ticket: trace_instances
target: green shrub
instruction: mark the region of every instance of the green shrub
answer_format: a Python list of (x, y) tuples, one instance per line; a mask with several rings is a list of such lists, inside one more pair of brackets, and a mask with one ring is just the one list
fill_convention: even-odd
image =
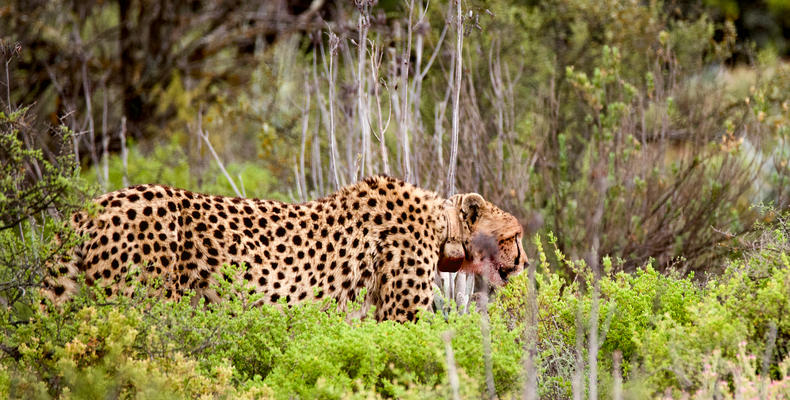
[[(47, 265), (59, 259), (67, 249), (79, 240), (60, 222), (60, 218), (83, 206), (85, 194), (89, 189), (87, 184), (79, 178), (79, 168), (71, 152), (70, 143), (73, 133), (64, 127), (51, 130), (37, 125), (28, 107), (23, 107), (15, 110), (0, 110), (0, 307), (10, 307), (20, 313), (14, 316), (22, 318), (30, 315), (33, 294), (38, 289)], [(42, 149), (46, 143), (49, 147), (49, 152)]]
[[(711, 366), (710, 355), (716, 352), (722, 361), (712, 373), (734, 380), (733, 366), (745, 352), (765, 359), (768, 371), (761, 371), (762, 361), (752, 364), (751, 373), (763, 374), (761, 379), (782, 379), (782, 362), (788, 359), (788, 338), (790, 334), (787, 312), (790, 307), (790, 262), (785, 225), (783, 221), (778, 228), (769, 228), (762, 244), (730, 263), (724, 276), (710, 276), (704, 284), (695, 282), (693, 275), (685, 277), (657, 272), (649, 263), (632, 274), (614, 272), (611, 260), (604, 258), (604, 272), (598, 282), (599, 371), (604, 371), (600, 386), (611, 391), (612, 358), (615, 351), (621, 352), (623, 377), (633, 383), (631, 389), (655, 395), (671, 388), (679, 392), (700, 390), (708, 378), (702, 372)], [(582, 351), (586, 363), (594, 287), (591, 273), (583, 263), (571, 262), (569, 268), (578, 272), (574, 280), (565, 280), (552, 266), (540, 240), (536, 238), (539, 265), (535, 277), (537, 290), (539, 375), (540, 392), (555, 397), (569, 397), (575, 366), (577, 323), (582, 323)], [(516, 331), (525, 329), (528, 319), (528, 274), (522, 274), (501, 290), (492, 308), (493, 319), (501, 318)], [(554, 259), (566, 260), (565, 256), (555, 247)]]
[[(197, 397), (206, 395), (223, 399), (258, 393), (277, 398), (344, 398), (351, 395), (418, 398), (449, 393), (442, 333), (449, 330), (455, 332), (452, 341), (464, 393), (480, 393), (484, 379), (482, 336), (477, 312), (464, 315), (452, 314), (447, 321), (439, 315), (425, 314), (414, 324), (378, 323), (374, 319), (352, 320), (329, 304), (304, 304), (296, 307), (252, 306), (261, 296), (246, 294), (246, 281), (229, 283), (223, 280), (218, 290), (230, 301), (193, 307), (188, 297), (180, 302), (164, 302), (146, 295), (146, 288), (139, 288), (137, 296), (108, 301), (99, 288), (85, 288), (66, 307), (38, 314), (27, 323), (16, 326), (3, 322), (7, 337), (2, 343), (5, 348), (18, 350), (17, 356), (1, 358), (0, 387), (14, 397), (54, 397), (103, 398), (108, 396), (171, 397)], [(491, 327), (494, 378), (498, 393), (518, 393), (521, 372), (519, 332), (508, 328), (502, 321), (492, 320)]]
[[(13, 397), (98, 397), (115, 396), (236, 397), (249, 396), (317, 398), (378, 397), (420, 398), (449, 395), (443, 333), (453, 331), (452, 343), (464, 393), (478, 397), (485, 389), (484, 349), (479, 312), (460, 315), (423, 314), (417, 323), (402, 324), (351, 319), (327, 303), (294, 306), (254, 306), (261, 295), (247, 295), (246, 282), (220, 280), (219, 290), (228, 301), (194, 307), (187, 298), (180, 302), (166, 302), (148, 296), (142, 286), (135, 297), (107, 300), (99, 288), (86, 288), (64, 308), (41, 313), (25, 323), (13, 323), (12, 310), (4, 308), (2, 318), (4, 356), (0, 358), (0, 393)], [(771, 241), (730, 264), (727, 274), (700, 284), (687, 277), (660, 274), (648, 264), (632, 275), (616, 271), (607, 259), (599, 283), (599, 394), (609, 396), (613, 390), (612, 363), (614, 351), (621, 351), (625, 389), (633, 395), (703, 393), (722, 379), (746, 390), (756, 390), (771, 378), (773, 390), (786, 390), (788, 324), (786, 314), (790, 284), (786, 238), (775, 229)], [(542, 397), (571, 398), (577, 350), (582, 354), (585, 375), (589, 369), (587, 350), (593, 293), (592, 276), (583, 263), (572, 263), (578, 278), (570, 281), (553, 271), (544, 250), (539, 246), (537, 279), (538, 389)], [(524, 334), (528, 319), (528, 275), (523, 273), (500, 291), (490, 307), (491, 353), (495, 386), (500, 397), (515, 396), (522, 391)], [(583, 347), (576, 348), (579, 321)], [(555, 259), (566, 259), (555, 247)], [(235, 272), (231, 267), (222, 273), (231, 277)], [(762, 373), (763, 358), (768, 370)]]
[(238, 391), (233, 384), (233, 367), (227, 362), (216, 362), (209, 366), (202, 366), (197, 360), (176, 352), (168, 357), (152, 357), (139, 347), (141, 330), (143, 326), (143, 313), (132, 308), (120, 308), (95, 305), (89, 305), (60, 314), (40, 315), (25, 326), (15, 331), (9, 341), (18, 345), (20, 356), (16, 362), (5, 363), (8, 395), (15, 398), (47, 398), (51, 396), (66, 398), (98, 398), (134, 396), (140, 398), (192, 398), (207, 395), (212, 397), (231, 398), (250, 393), (266, 394), (271, 392), (262, 385), (250, 385)]

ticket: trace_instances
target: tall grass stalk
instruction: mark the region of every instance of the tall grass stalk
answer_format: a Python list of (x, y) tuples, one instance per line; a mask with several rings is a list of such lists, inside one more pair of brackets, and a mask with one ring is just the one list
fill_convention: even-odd
[(448, 170), (445, 193), (449, 196), (455, 194), (455, 181), (458, 152), (458, 144), (460, 124), (460, 96), (462, 83), (463, 45), (463, 16), (461, 4), (461, 0), (454, 0), (455, 11), (456, 40), (454, 57), (453, 90), (453, 102), (452, 125), (450, 151), (450, 157), (448, 165)]
[(416, 184), (412, 175), (411, 150), (410, 141), (412, 118), (409, 91), (409, 79), (410, 61), (412, 53), (414, 0), (409, 0), (408, 5), (408, 19), (405, 38), (406, 46), (403, 50), (398, 59), (398, 67), (399, 77), (398, 88), (401, 92), (400, 96), (399, 133), (402, 149), (402, 173), (405, 180)]
[(102, 154), (101, 159), (102, 163), (103, 181), (104, 185), (101, 189), (106, 190), (109, 182), (109, 145), (111, 136), (108, 130), (108, 113), (109, 109), (108, 102), (108, 96), (106, 83), (106, 79), (102, 79)]
[(598, 378), (597, 374), (599, 342), (598, 341), (598, 324), (599, 302), (599, 290), (596, 278), (596, 284), (594, 282), (589, 321), (588, 348), (588, 387), (589, 399), (594, 400), (598, 400)]
[(483, 287), (479, 297), (481, 316), (481, 321), (480, 325), (483, 343), (483, 349), (485, 376), (486, 391), (489, 399), (497, 399), (497, 394), (494, 380), (493, 369), (489, 313), (488, 312), (489, 298), (488, 294), (490, 289), (488, 280), (484, 276), (483, 281)]
[(243, 192), (239, 190), (234, 180), (225, 168), (224, 164), (211, 143), (208, 136), (208, 133), (203, 130), (202, 109), (198, 114), (198, 120), (195, 132), (198, 137), (205, 143), (215, 161), (232, 188), (237, 197), (244, 197)]
[(334, 67), (337, 54), (337, 50), (340, 43), (340, 40), (336, 34), (330, 31), (329, 34), (329, 69), (328, 73), (329, 87), (329, 129), (328, 133), (329, 137), (330, 155), (330, 168), (334, 189), (337, 190), (341, 185), (338, 170), (337, 149), (335, 131), (335, 72)]
[(537, 295), (535, 282), (536, 262), (531, 262), (528, 267), (527, 304), (528, 308), (527, 312), (528, 320), (525, 326), (525, 333), (524, 331), (525, 342), (523, 355), (524, 359), (523, 369), (525, 376), (523, 395), (523, 400), (536, 400), (538, 396), (537, 369), (536, 367), (538, 350), (537, 349), (538, 306), (537, 301)]
[(613, 400), (622, 400), (623, 396), (622, 389), (622, 376), (621, 369), (622, 355), (622, 351), (616, 350), (613, 354), (613, 375), (614, 379), (613, 390)]
[(453, 400), (460, 400), (459, 388), (460, 384), (452, 344), (452, 338), (453, 334), (451, 331), (447, 331), (442, 335), (445, 345), (448, 380), (451, 387)]
[(121, 157), (123, 173), (122, 178), (122, 183), (124, 187), (129, 186), (128, 169), (128, 150), (126, 144), (126, 140), (127, 126), (126, 117), (122, 117), (121, 122), (121, 127), (119, 131), (119, 139), (121, 147), (121, 152), (120, 157)]
[(300, 144), (299, 165), (299, 173), (297, 177), (297, 181), (300, 191), (301, 200), (304, 201), (308, 200), (308, 194), (305, 170), (305, 159), (307, 136), (309, 122), (311, 99), (311, 89), (309, 85), (309, 81), (306, 76), (304, 85), (305, 91), (305, 105), (303, 111), (301, 138)]
[(584, 339), (583, 316), (581, 306), (581, 302), (579, 302), (575, 319), (576, 325), (575, 362), (575, 366), (572, 378), (572, 388), (573, 400), (582, 400), (584, 395), (585, 389), (583, 380), (585, 367), (584, 363), (583, 352)]
[(359, 128), (361, 132), (361, 152), (360, 175), (364, 177), (371, 172), (370, 161), (371, 156), (370, 145), (370, 124), (368, 112), (370, 107), (369, 100), (367, 96), (367, 89), (368, 75), (366, 74), (367, 44), (367, 34), (370, 23), (370, 16), (369, 12), (370, 4), (364, 2), (357, 5), (361, 15), (358, 16), (358, 50), (357, 59), (358, 63), (357, 70), (357, 109), (359, 121)]
[(389, 106), (387, 118), (385, 123), (383, 117), (381, 104), (382, 100), (381, 91), (381, 87), (385, 85), (380, 82), (380, 77), (379, 72), (382, 65), (383, 53), (380, 47), (375, 43), (371, 43), (370, 60), (370, 78), (373, 89), (373, 93), (376, 105), (377, 127), (377, 138), (379, 142), (379, 154), (381, 165), (381, 171), (385, 174), (390, 174), (389, 155), (386, 145), (386, 133), (390, 124), (392, 113), (392, 105), (388, 104)]

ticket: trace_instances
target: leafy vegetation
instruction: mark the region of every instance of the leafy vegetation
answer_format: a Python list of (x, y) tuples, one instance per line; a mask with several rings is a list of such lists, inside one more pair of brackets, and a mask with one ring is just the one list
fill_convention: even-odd
[[(12, 1), (0, 10), (0, 82), (0, 398), (357, 398), (514, 397), (569, 398), (790, 398), (790, 144), (790, 67), (785, 61), (788, 39), (753, 28), (757, 14), (772, 33), (787, 29), (782, 2), (705, 1), (700, 3), (570, 0), (531, 2), (354, 2), (269, 2), (259, 8), (220, 1), (182, 2), (135, 0), (119, 2)], [(210, 193), (300, 201), (320, 196), (370, 173), (390, 173), (444, 194), (474, 190), (519, 217), (529, 235), (533, 269), (514, 279), (486, 304), (479, 293), (452, 293), (467, 277), (443, 276), (445, 313), (425, 313), (414, 325), (351, 319), (326, 303), (289, 307), (256, 306), (241, 282), (219, 281), (232, 301), (212, 305), (162, 302), (141, 286), (134, 298), (108, 298), (90, 285), (62, 309), (42, 304), (38, 291), (44, 276), (78, 240), (61, 221), (93, 194), (139, 183), (162, 183)]]
[(29, 315), (32, 293), (38, 289), (44, 272), (44, 265), (59, 260), (61, 255), (79, 240), (59, 221), (61, 217), (83, 206), (83, 197), (86, 185), (79, 175), (79, 170), (72, 155), (64, 147), (72, 133), (65, 127), (55, 133), (60, 146), (53, 149), (43, 149), (35, 143), (39, 136), (29, 117), (27, 107), (7, 113), (0, 110), (0, 307), (14, 309), (24, 315)]
[[(461, 376), (461, 389), (471, 397), (484, 390), (485, 372), (480, 313), (450, 314), (446, 320), (439, 314), (425, 313), (415, 324), (376, 323), (373, 318), (352, 321), (327, 304), (307, 304), (295, 307), (250, 306), (257, 298), (244, 295), (244, 282), (228, 283), (222, 279), (220, 290), (233, 300), (194, 308), (186, 301), (175, 303), (149, 297), (141, 286), (136, 297), (106, 300), (101, 291), (87, 288), (64, 309), (50, 309), (23, 324), (4, 323), (4, 349), (15, 348), (17, 353), (5, 355), (0, 372), (0, 393), (13, 397), (75, 396), (79, 398), (115, 396), (238, 397), (318, 397), (375, 396), (411, 398), (446, 396), (450, 393), (442, 332), (453, 332), (451, 343)], [(731, 263), (726, 274), (699, 285), (689, 278), (658, 274), (649, 264), (632, 274), (607, 272), (599, 280), (600, 349), (601, 395), (611, 395), (613, 354), (620, 352), (626, 393), (657, 395), (663, 393), (720, 393), (745, 390), (778, 399), (790, 394), (787, 309), (790, 304), (790, 257), (785, 226), (769, 231), (775, 237), (739, 261)], [(542, 397), (569, 398), (573, 389), (575, 354), (579, 350), (576, 335), (588, 339), (593, 292), (591, 274), (580, 266), (580, 280), (570, 282), (551, 270), (546, 253), (539, 252), (540, 266), (535, 275), (537, 284), (539, 392)], [(502, 397), (518, 396), (524, 385), (522, 362), (526, 340), (528, 274), (522, 274), (503, 290), (489, 307), (492, 369), (496, 391)], [(12, 316), (5, 310), (4, 322)]]

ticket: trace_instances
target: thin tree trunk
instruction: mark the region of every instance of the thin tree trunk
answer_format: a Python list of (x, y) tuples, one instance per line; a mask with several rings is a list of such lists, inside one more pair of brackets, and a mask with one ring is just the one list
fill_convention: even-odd
[(305, 169), (305, 158), (307, 135), (309, 122), (311, 98), (310, 95), (310, 89), (307, 77), (305, 77), (305, 94), (306, 98), (305, 103), (305, 107), (303, 113), (303, 120), (300, 151), (299, 163), (298, 185), (299, 185), (304, 196), (302, 201), (306, 201), (308, 191), (306, 186)]
[(311, 166), (313, 178), (313, 183), (314, 187), (319, 193), (322, 196), (326, 194), (324, 186), (324, 180), (323, 173), (324, 175), (320, 153), (320, 118), (318, 118), (319, 123), (316, 124), (315, 133), (313, 136), (312, 145)]
[(362, 140), (361, 151), (360, 175), (363, 177), (372, 172), (370, 166), (370, 143), (369, 106), (366, 87), (367, 78), (366, 71), (366, 55), (367, 33), (369, 22), (369, 18), (366, 7), (361, 12), (358, 22), (359, 35), (358, 48), (357, 90), (358, 114)]
[(584, 338), (584, 334), (581, 305), (578, 305), (575, 321), (576, 323), (576, 334), (575, 357), (575, 366), (572, 381), (572, 388), (573, 400), (582, 400), (584, 392), (584, 384), (583, 380), (584, 372), (583, 346)]
[(335, 82), (334, 67), (336, 51), (339, 44), (339, 39), (335, 34), (330, 32), (329, 72), (329, 100), (329, 134), (330, 156), (330, 168), (335, 191), (341, 187), (338, 173), (337, 156), (337, 150), (335, 136), (335, 117), (334, 113), (335, 91)]
[(460, 94), (462, 82), (461, 75), (462, 71), (463, 31), (463, 25), (461, 4), (461, 0), (454, 0), (456, 7), (456, 27), (457, 31), (456, 40), (455, 58), (454, 87), (452, 126), (450, 157), (446, 186), (446, 192), (447, 196), (455, 194), (455, 187), (456, 171), (460, 117)]
[(391, 110), (392, 106), (390, 102), (390, 110), (386, 124), (383, 123), (383, 117), (381, 107), (381, 99), (379, 79), (379, 72), (383, 55), (380, 49), (373, 44), (371, 51), (371, 83), (373, 87), (377, 110), (378, 128), (379, 135), (378, 136), (380, 149), (379, 150), (384, 174), (390, 174), (390, 169), (388, 159), (388, 152), (386, 146), (385, 136), (389, 126), (391, 115)]
[(121, 122), (121, 128), (119, 133), (119, 137), (121, 145), (121, 155), (123, 170), (122, 185), (125, 187), (129, 186), (128, 171), (128, 153), (126, 145), (127, 121), (126, 117), (123, 115)]
[(403, 150), (402, 168), (405, 181), (413, 182), (411, 168), (410, 147), (409, 140), (410, 120), (409, 99), (408, 74), (409, 69), (412, 41), (412, 20), (414, 5), (414, 0), (409, 1), (409, 16), (406, 41), (407, 45), (399, 64), (400, 80), (399, 84), (401, 92), (401, 113), (399, 123), (399, 128)]
[(445, 343), (446, 357), (448, 376), (449, 383), (451, 387), (453, 396), (452, 395), (453, 400), (460, 400), (459, 388), (460, 384), (452, 346), (452, 334), (449, 330), (443, 333), (442, 337)]
[(525, 335), (526, 339), (524, 368), (526, 376), (523, 397), (524, 400), (536, 400), (538, 396), (537, 371), (536, 365), (537, 359), (537, 318), (538, 312), (537, 297), (535, 279), (536, 266), (534, 262), (528, 266), (528, 311), (528, 320)]
[(108, 101), (106, 81), (104, 78), (102, 84), (103, 105), (102, 108), (102, 159), (103, 181), (104, 184), (103, 189), (105, 192), (108, 188), (109, 182), (109, 148), (110, 136), (108, 130)]

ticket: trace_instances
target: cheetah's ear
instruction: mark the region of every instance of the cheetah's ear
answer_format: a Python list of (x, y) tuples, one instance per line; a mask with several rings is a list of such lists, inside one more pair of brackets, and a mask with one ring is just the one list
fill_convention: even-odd
[(470, 228), (476, 224), (480, 220), (481, 212), (485, 205), (485, 201), (482, 196), (476, 193), (467, 193), (469, 194), (464, 194), (461, 200), (460, 209), (463, 219)]

